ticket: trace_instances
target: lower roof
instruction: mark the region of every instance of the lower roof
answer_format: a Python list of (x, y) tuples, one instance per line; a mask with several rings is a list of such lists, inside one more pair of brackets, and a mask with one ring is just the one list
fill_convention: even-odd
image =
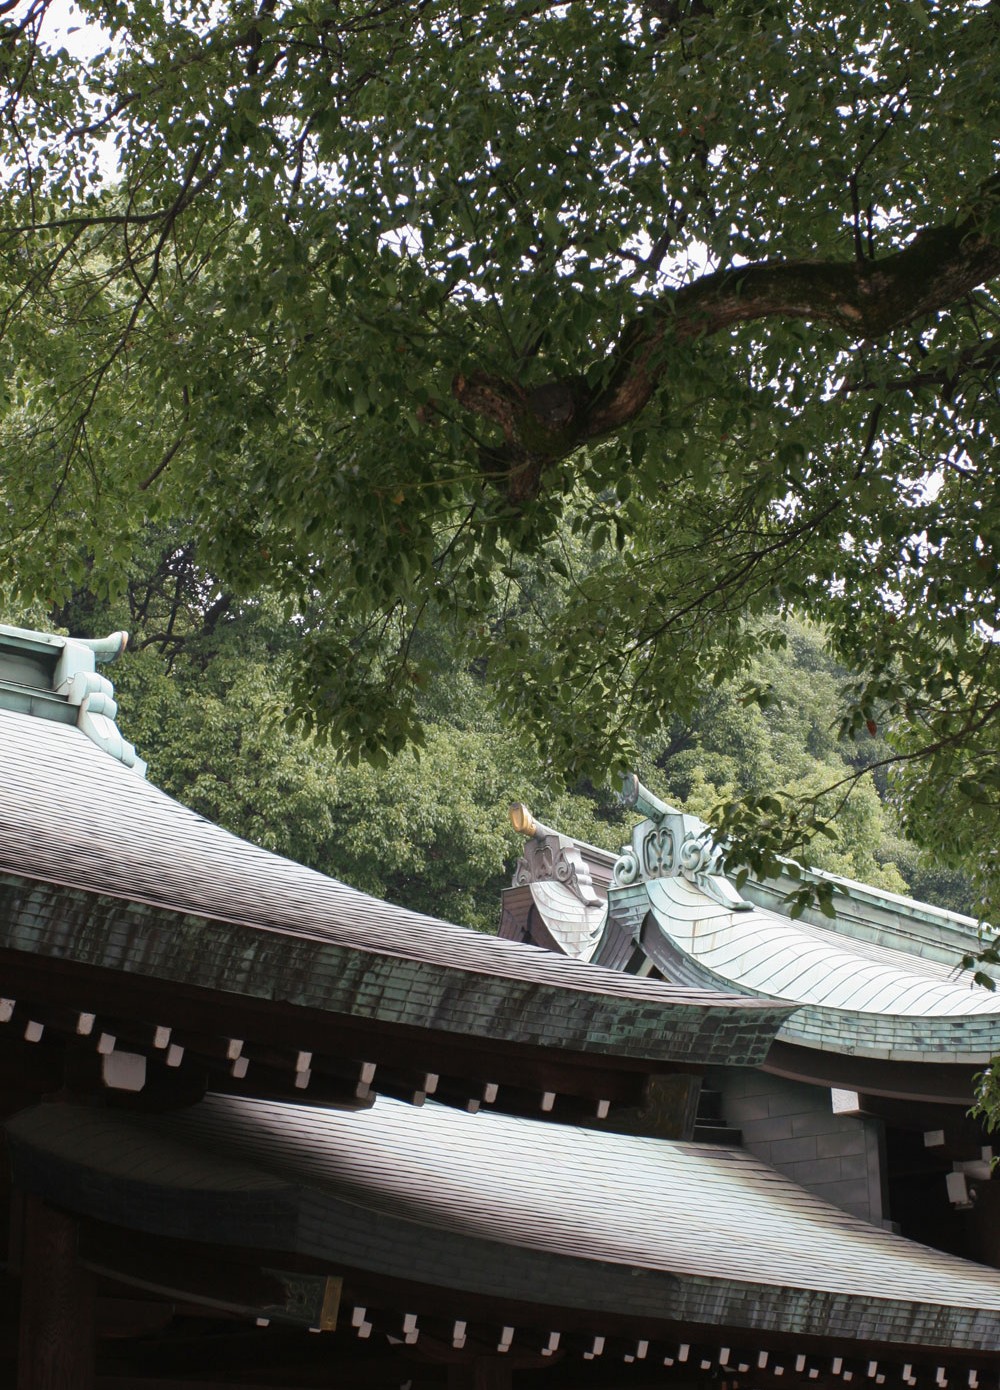
[(915, 1244), (826, 1204), (744, 1151), (543, 1125), (500, 1115), (470, 1115), (429, 1104), (420, 1111), (381, 1098), (371, 1111), (351, 1113), (211, 1096), (189, 1110), (160, 1117), (52, 1103), (21, 1113), (7, 1124), (15, 1178), (20, 1185), (81, 1214), (148, 1232), (294, 1252), (328, 1263), (467, 1292), (661, 1323), (682, 1320), (740, 1330), (983, 1352), (1000, 1348), (1000, 1273)]

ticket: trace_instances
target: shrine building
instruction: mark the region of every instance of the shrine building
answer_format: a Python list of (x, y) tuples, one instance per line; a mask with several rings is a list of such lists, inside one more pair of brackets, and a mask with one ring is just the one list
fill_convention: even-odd
[(124, 635), (91, 642), (0, 626), (0, 1085), (5, 1157), (0, 1382), (26, 1390), (308, 1390), (567, 1390), (1000, 1389), (1000, 1203), (989, 1138), (968, 1114), (976, 1075), (1000, 1049), (1000, 1000), (955, 968), (978, 940), (970, 919), (835, 879), (836, 920), (791, 920), (782, 909), (790, 880), (733, 887), (704, 826), (662, 804), (633, 779), (626, 791), (641, 820), (618, 857), (579, 843), (514, 810), (526, 844), (495, 938), (390, 905), (232, 836), (157, 790), (118, 728), (112, 687), (96, 667), (122, 650)]

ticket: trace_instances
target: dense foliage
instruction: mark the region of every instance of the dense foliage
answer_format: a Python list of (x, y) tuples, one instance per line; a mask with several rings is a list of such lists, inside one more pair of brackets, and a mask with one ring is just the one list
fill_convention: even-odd
[[(335, 752), (289, 728), (284, 717), (298, 638), (267, 595), (243, 602), (217, 590), (174, 538), (149, 535), (143, 561), (134, 563), (124, 600), (111, 606), (81, 590), (56, 614), (35, 614), (35, 621), (93, 633), (123, 627), (132, 631), (129, 654), (113, 668), (122, 728), (149, 761), (151, 780), (196, 810), (244, 837), (393, 901), (490, 931), (498, 924), (501, 892), (522, 845), (507, 821), (507, 804), (525, 800), (542, 820), (561, 830), (615, 851), (627, 840), (631, 821), (616, 797), (583, 781), (567, 793), (564, 778), (514, 723), (500, 721), (482, 675), (461, 665), (437, 639), (438, 681), (419, 697), (427, 737), (422, 751), (404, 750), (379, 767), (346, 764)], [(675, 722), (641, 747), (641, 775), (673, 803), (709, 819), (720, 800), (776, 789), (812, 796), (839, 785), (825, 808), (831, 829), (812, 844), (809, 863), (895, 891), (908, 891), (960, 910), (969, 907), (968, 884), (934, 866), (899, 835), (896, 811), (883, 801), (866, 766), (885, 751), (878, 740), (839, 741), (829, 719), (843, 673), (834, 667), (816, 630), (795, 621), (782, 626), (788, 646), (765, 650), (751, 665), (752, 676), (774, 694), (765, 710), (744, 699), (740, 682), (728, 682), (708, 693), (689, 723)], [(845, 777), (853, 785), (850, 799), (842, 798)]]
[[(997, 6), (984, 0), (645, 0), (640, 3), (412, 0), (80, 0), (105, 37), (99, 57), (80, 65), (46, 39), (49, 0), (2, 5), (0, 146), (6, 190), (0, 213), (0, 362), (3, 368), (1, 553), (18, 564), (21, 589), (50, 605), (84, 582), (98, 592), (121, 583), (140, 524), (181, 527), (203, 566), (244, 602), (262, 587), (277, 597), (296, 636), (292, 708), (342, 750), (376, 758), (428, 737), (425, 697), (446, 646), (572, 779), (638, 757), (663, 728), (690, 725), (707, 689), (741, 671), (766, 642), (765, 614), (798, 608), (821, 620), (856, 686), (830, 713), (850, 737), (888, 734), (883, 759), (911, 772), (902, 816), (911, 833), (977, 872), (990, 911), (997, 888), (1000, 513), (996, 467), (1000, 189), (996, 164), (1000, 70)], [(791, 802), (765, 787), (730, 805), (725, 824), (751, 863), (816, 832), (826, 812), (810, 795)]]

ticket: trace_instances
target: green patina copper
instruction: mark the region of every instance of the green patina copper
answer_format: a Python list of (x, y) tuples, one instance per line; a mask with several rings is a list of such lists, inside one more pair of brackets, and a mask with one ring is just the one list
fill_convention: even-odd
[(621, 997), (471, 971), (179, 912), (4, 874), (0, 878), (0, 946), (41, 959), (56, 959), (194, 988), (218, 990), (239, 998), (280, 1001), (342, 1017), (436, 1029), (513, 1043), (640, 1058), (703, 1064), (758, 1065), (791, 1007), (771, 1001), (710, 1002)]
[(118, 709), (111, 682), (96, 671), (97, 662), (111, 662), (123, 652), (127, 644), (127, 634), (119, 631), (101, 639), (78, 639), (0, 624), (0, 707), (75, 726), (107, 753), (144, 776), (146, 765), (129, 742), (123, 738), (115, 722)]
[(743, 900), (722, 872), (722, 848), (714, 842), (709, 827), (696, 816), (680, 812), (663, 802), (640, 783), (637, 776), (629, 774), (624, 778), (623, 801), (625, 806), (642, 811), (647, 818), (634, 828), (630, 845), (623, 846), (621, 855), (614, 865), (613, 881), (616, 886), (624, 887), (640, 881), (667, 876), (682, 876), (697, 886), (711, 899), (732, 911), (747, 911), (752, 906)]
[[(976, 919), (787, 860), (779, 875), (762, 883), (749, 877), (740, 889), (743, 909), (757, 906), (786, 916), (788, 896), (805, 884), (831, 884), (838, 933), (953, 966), (966, 954), (980, 950), (984, 939), (992, 939), (993, 929)], [(676, 853), (677, 865), (663, 864), (664, 855), (657, 852), (668, 826), (679, 848), (687, 844), (687, 858), (717, 865), (719, 854), (709, 827), (697, 817), (676, 812), (630, 774), (624, 778), (623, 802), (643, 813), (648, 819), (634, 829), (631, 846), (624, 846), (615, 871), (615, 884), (638, 882), (671, 871), (683, 871), (684, 853)], [(801, 914), (802, 920), (829, 930), (832, 919), (817, 907), (806, 905)], [(698, 885), (708, 891), (703, 878)]]
[[(948, 1016), (894, 1014), (800, 1003), (777, 1035), (780, 1040), (828, 1052), (893, 1061), (950, 1063), (974, 1066), (986, 1065), (996, 1053), (998, 1025), (996, 1014)], [(718, 974), (676, 946), (657, 927), (652, 913), (644, 915), (639, 939), (649, 957), (674, 980), (689, 987), (744, 992), (748, 998), (767, 1000), (774, 997)], [(628, 907), (635, 914), (634, 901)]]
[[(977, 947), (976, 922), (851, 882), (790, 867), (786, 880), (745, 886), (746, 900), (738, 896), (722, 872), (721, 855), (703, 821), (673, 810), (631, 776), (625, 778), (625, 803), (645, 813), (616, 862), (609, 897), (609, 927), (625, 933), (669, 980), (692, 988), (738, 992), (755, 999), (783, 1000), (798, 1007), (778, 1033), (781, 1040), (825, 1051), (897, 1061), (985, 1065), (996, 1052), (1000, 1033), (1000, 1013), (984, 1006), (989, 996), (970, 993), (968, 1008), (933, 995), (947, 985), (956, 996), (961, 988), (941, 974), (939, 962), (957, 969), (963, 955)], [(837, 919), (822, 918), (800, 928), (790, 922), (781, 895), (799, 884), (803, 875), (832, 882), (836, 891)], [(773, 922), (799, 933), (794, 940), (764, 946)], [(713, 941), (726, 939), (718, 949), (721, 968), (713, 965)], [(866, 943), (888, 949), (885, 955), (871, 956)], [(857, 972), (845, 976), (844, 963), (854, 957)], [(792, 984), (784, 968), (794, 956)], [(773, 959), (774, 977), (760, 972)], [(918, 968), (914, 956), (929, 963)]]
[[(836, 930), (843, 935), (898, 950), (902, 946), (908, 953), (953, 967), (966, 955), (981, 950), (983, 942), (991, 940), (994, 934), (991, 928), (973, 918), (819, 870), (790, 864), (778, 877), (763, 884), (749, 879), (742, 889), (743, 896), (757, 906), (780, 913), (784, 911), (786, 897), (804, 884), (818, 882), (832, 883), (834, 893), (833, 904), (836, 910)], [(829, 929), (831, 919), (817, 908), (807, 905), (801, 913), (801, 920)]]

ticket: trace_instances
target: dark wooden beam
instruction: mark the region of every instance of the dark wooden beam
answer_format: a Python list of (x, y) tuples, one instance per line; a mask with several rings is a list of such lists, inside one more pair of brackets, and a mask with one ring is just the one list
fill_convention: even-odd
[[(84, 1225), (80, 1259), (86, 1268), (110, 1281), (155, 1293), (167, 1300), (206, 1304), (221, 1314), (232, 1313), (247, 1321), (253, 1317), (286, 1318), (328, 1330), (335, 1325), (340, 1292), (340, 1279), (327, 1273), (288, 1273), (260, 1264), (245, 1253), (223, 1249), (216, 1255), (199, 1246), (196, 1255), (182, 1244), (152, 1237), (136, 1237), (131, 1233), (89, 1222)], [(271, 1266), (282, 1259), (271, 1255)]]
[(447, 1378), (447, 1390), (512, 1390), (512, 1371), (510, 1365), (498, 1356), (496, 1357), (480, 1357), (468, 1364), (452, 1365), (448, 1367)]
[[(228, 1378), (224, 1380), (192, 1380), (186, 1377), (149, 1377), (138, 1375), (99, 1375), (94, 1382), (94, 1390), (302, 1390), (306, 1383), (301, 1378), (280, 1383), (269, 1380), (238, 1381)], [(398, 1370), (395, 1379), (398, 1384)], [(338, 1380), (336, 1385), (340, 1386), (342, 1382)]]
[(78, 1227), (74, 1218), (53, 1209), (31, 1194), (26, 1193), (20, 1206), (21, 1224), (21, 1307), (19, 1337), (17, 1390), (92, 1390), (94, 1382), (95, 1331), (93, 1278), (77, 1260)]
[(118, 1033), (131, 1047), (154, 1038), (158, 1029), (169, 1029), (171, 1042), (183, 1035), (241, 1040), (251, 1058), (261, 1048), (275, 1048), (287, 1054), (313, 1053), (313, 1071), (336, 1073), (346, 1062), (349, 1069), (362, 1060), (388, 1068), (465, 1078), (471, 1082), (503, 1084), (623, 1105), (639, 1103), (644, 1077), (652, 1072), (692, 1070), (676, 1063), (651, 1063), (638, 1059), (555, 1052), (520, 1043), (481, 1042), (430, 1027), (378, 1024), (329, 1014), (281, 1001), (239, 998), (192, 986), (164, 988), (164, 982), (65, 961), (39, 959), (6, 949), (0, 951), (0, 969), (5, 979), (4, 994), (16, 999), (19, 1015), (48, 1005), (50, 1018), (74, 1029), (79, 1014), (95, 1014), (95, 1029)]
[(152, 1299), (113, 1297), (101, 1296), (99, 1292), (96, 1301), (96, 1325), (98, 1337), (113, 1340), (124, 1340), (152, 1335), (163, 1331), (173, 1319), (177, 1304)]
[(937, 1103), (971, 1105), (975, 1094), (974, 1076), (982, 1067), (936, 1062), (900, 1062), (803, 1048), (777, 1040), (771, 1046), (763, 1070), (788, 1079), (910, 1101), (917, 1100)]

